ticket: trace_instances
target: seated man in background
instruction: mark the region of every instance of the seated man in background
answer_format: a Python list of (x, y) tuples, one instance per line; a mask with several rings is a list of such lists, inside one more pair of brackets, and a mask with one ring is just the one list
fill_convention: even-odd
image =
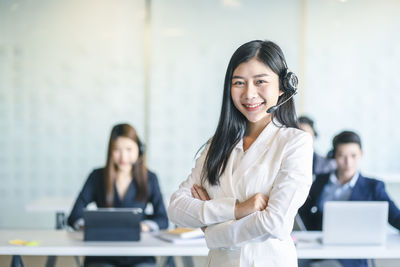
[[(318, 154), (314, 151), (313, 158), (313, 173), (314, 175), (318, 175), (324, 173), (329, 173), (334, 170), (336, 169), (336, 163), (334, 159), (324, 157)], [(314, 139), (318, 137), (318, 133), (316, 131), (314, 127), (314, 121), (308, 117), (306, 116), (300, 116), (298, 119), (299, 128), (311, 134), (313, 138)]]
[[(387, 194), (384, 183), (378, 180), (362, 176), (358, 169), (358, 165), (362, 156), (361, 138), (355, 133), (351, 131), (344, 131), (333, 138), (333, 154), (337, 164), (337, 169), (327, 174), (317, 175), (315, 180), (310, 190), (309, 196), (305, 204), (300, 208), (299, 213), (304, 223), (307, 230), (322, 230), (323, 205), (327, 201), (387, 201), (389, 205), (389, 223), (394, 227), (400, 230), (400, 211)], [(343, 260), (339, 260), (341, 266), (350, 267), (368, 267), (367, 260), (363, 259), (351, 259)]]

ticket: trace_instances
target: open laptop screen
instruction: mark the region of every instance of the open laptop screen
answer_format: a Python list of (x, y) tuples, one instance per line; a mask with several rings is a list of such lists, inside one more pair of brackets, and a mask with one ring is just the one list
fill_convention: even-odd
[(329, 201), (324, 204), (323, 223), (323, 243), (331, 245), (354, 245), (358, 244), (365, 245), (381, 245), (385, 243), (386, 239), (386, 233), (388, 218), (388, 203), (384, 201)]

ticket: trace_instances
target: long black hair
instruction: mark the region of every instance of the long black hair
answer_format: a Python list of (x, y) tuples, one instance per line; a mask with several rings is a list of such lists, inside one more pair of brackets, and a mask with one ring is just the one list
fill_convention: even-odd
[[(280, 77), (279, 87), (284, 93), (278, 98), (278, 105), (290, 97), (292, 93), (283, 88), (282, 79), (287, 70), (287, 66), (284, 55), (279, 46), (270, 41), (253, 40), (240, 46), (233, 54), (228, 65), (225, 77), (223, 97), (220, 117), (216, 131), (212, 138), (208, 141), (209, 146), (202, 172), (202, 183), (206, 180), (212, 185), (218, 185), (220, 177), (225, 170), (230, 155), (236, 144), (240, 141), (244, 134), (247, 126), (247, 119), (234, 105), (231, 95), (231, 87), (233, 72), (241, 63), (250, 61), (251, 59), (255, 58), (262, 62)], [(279, 108), (272, 114), (272, 118), (276, 118), (277, 121), (284, 126), (298, 128), (296, 120), (296, 114), (293, 99), (290, 99)]]

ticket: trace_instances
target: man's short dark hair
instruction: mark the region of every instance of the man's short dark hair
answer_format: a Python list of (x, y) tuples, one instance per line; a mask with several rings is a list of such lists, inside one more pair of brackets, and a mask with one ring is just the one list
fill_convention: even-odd
[(337, 147), (342, 144), (344, 144), (355, 143), (359, 145), (360, 149), (362, 148), (360, 136), (356, 133), (352, 131), (343, 131), (334, 137), (332, 142), (333, 148), (333, 156), (335, 156), (336, 155)]

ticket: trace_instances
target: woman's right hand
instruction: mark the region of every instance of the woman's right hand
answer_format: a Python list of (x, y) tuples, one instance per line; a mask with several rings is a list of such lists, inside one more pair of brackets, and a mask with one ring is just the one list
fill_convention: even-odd
[(250, 214), (255, 212), (264, 210), (267, 206), (268, 202), (268, 197), (260, 193), (257, 193), (250, 198), (243, 202), (237, 202), (235, 206), (235, 218), (238, 220), (249, 215)]

